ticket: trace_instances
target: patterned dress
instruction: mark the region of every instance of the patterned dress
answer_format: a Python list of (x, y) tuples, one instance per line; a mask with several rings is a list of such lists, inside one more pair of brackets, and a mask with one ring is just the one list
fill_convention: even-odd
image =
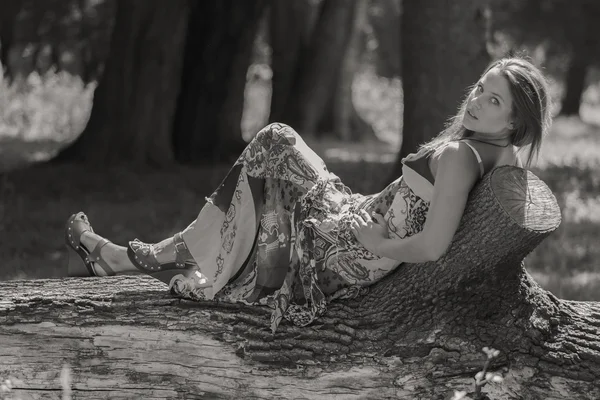
[(356, 239), (350, 229), (351, 217), (362, 209), (384, 215), (389, 237), (401, 240), (422, 231), (431, 198), (433, 184), (404, 164), (403, 175), (379, 193), (370, 195), (352, 194), (336, 175), (328, 171), (325, 164), (290, 126), (275, 123), (263, 128), (247, 146), (221, 184), (207, 200), (197, 219), (182, 232), (183, 238), (207, 283), (199, 286), (183, 276), (173, 277), (170, 287), (175, 295), (192, 300), (207, 299), (272, 307), (271, 330), (275, 332), (283, 317), (300, 326), (308, 325), (324, 312), (329, 301), (363, 295), (369, 286), (394, 270), (400, 262), (378, 256), (365, 249)]

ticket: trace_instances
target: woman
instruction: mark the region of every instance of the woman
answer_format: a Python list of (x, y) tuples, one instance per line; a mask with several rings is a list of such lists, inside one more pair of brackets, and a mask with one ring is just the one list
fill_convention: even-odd
[(307, 325), (324, 312), (328, 301), (364, 294), (367, 286), (379, 280), (404, 262), (424, 262), (438, 259), (447, 249), (458, 226), (471, 189), (484, 174), (501, 165), (522, 166), (517, 152), (525, 146), (530, 146), (527, 167), (539, 152), (543, 136), (550, 124), (550, 104), (546, 81), (538, 69), (523, 59), (509, 58), (493, 62), (473, 87), (454, 118), (440, 135), (403, 160), (403, 174), (380, 193), (371, 195), (352, 194), (288, 125), (272, 124), (262, 129), (246, 148), (194, 221), (185, 230), (156, 244), (148, 244), (135, 239), (126, 247), (118, 246), (94, 233), (84, 214), (79, 212), (68, 219), (66, 230), (67, 246), (79, 257), (70, 258), (70, 275), (110, 275), (142, 271), (168, 284), (173, 294), (190, 299), (212, 299), (273, 307), (271, 326), (273, 333), (283, 317), (300, 326)]

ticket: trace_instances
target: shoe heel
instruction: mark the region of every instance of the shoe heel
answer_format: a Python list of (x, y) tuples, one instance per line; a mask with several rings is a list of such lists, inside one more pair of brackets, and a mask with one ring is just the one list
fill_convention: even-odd
[(89, 271), (81, 257), (75, 250), (68, 246), (67, 245), (68, 253), (68, 277), (88, 277), (92, 276)]

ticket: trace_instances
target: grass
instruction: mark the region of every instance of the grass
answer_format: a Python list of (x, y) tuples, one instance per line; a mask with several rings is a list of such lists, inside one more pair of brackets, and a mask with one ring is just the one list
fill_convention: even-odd
[[(82, 130), (89, 116), (94, 86), (84, 87), (78, 79), (67, 75), (52, 75), (43, 79), (33, 76), (26, 82), (11, 86), (0, 82), (0, 172), (0, 210), (0, 279), (27, 279), (65, 276), (67, 259), (63, 239), (63, 224), (71, 213), (82, 210), (88, 214), (97, 232), (120, 244), (137, 237), (145, 241), (157, 241), (182, 229), (195, 218), (204, 201), (224, 176), (229, 166), (195, 168), (176, 166), (166, 170), (134, 170), (107, 166), (83, 167), (38, 163), (51, 157)], [(542, 157), (534, 171), (553, 191), (561, 207), (563, 222), (526, 260), (527, 269), (541, 285), (561, 298), (580, 300), (600, 300), (600, 173), (600, 134), (599, 87), (589, 88), (582, 110), (584, 122), (577, 118), (557, 118), (543, 146)], [(382, 141), (363, 144), (347, 144), (334, 141), (308, 142), (324, 159), (331, 170), (356, 192), (371, 193), (379, 189), (394, 161), (400, 143), (402, 91), (399, 80), (386, 80), (366, 71), (356, 79), (354, 88), (357, 110), (373, 125)], [(260, 81), (248, 86), (246, 93), (247, 106), (242, 124), (247, 139), (266, 123), (270, 91), (267, 83)], [(31, 164), (31, 168), (19, 168)]]

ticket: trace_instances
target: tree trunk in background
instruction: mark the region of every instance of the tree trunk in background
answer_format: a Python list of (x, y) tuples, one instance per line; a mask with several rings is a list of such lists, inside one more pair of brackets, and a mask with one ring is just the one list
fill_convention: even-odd
[[(271, 108), (271, 119), (290, 124), (303, 135), (319, 135), (329, 133), (339, 137), (343, 137), (336, 125), (336, 110), (340, 94), (348, 96), (353, 77), (357, 67), (357, 58), (361, 55), (349, 49), (351, 42), (358, 40), (359, 28), (365, 17), (355, 19), (357, 8), (362, 1), (324, 0), (318, 9), (314, 7), (305, 10), (294, 23), (285, 23), (294, 19), (294, 10), (291, 4), (277, 4), (277, 14), (273, 13), (271, 31), (273, 51), (273, 98)], [(343, 101), (348, 120), (345, 124), (350, 130), (346, 137), (354, 138), (373, 135), (373, 130), (357, 113), (346, 97)], [(296, 49), (295, 68), (288, 67), (294, 64), (285, 38), (288, 24), (294, 27), (291, 48)], [(305, 42), (305, 34), (302, 27), (308, 25), (309, 39)], [(345, 59), (350, 62), (344, 74), (343, 66)], [(316, 21), (312, 29), (314, 14), (317, 10)], [(278, 93), (285, 93), (285, 101), (278, 100), (284, 96)], [(279, 19), (273, 20), (278, 15)]]
[(402, 174), (400, 160), (408, 154), (416, 151), (418, 146), (434, 137), (441, 132), (447, 119), (455, 115), (459, 105), (466, 94), (467, 87), (476, 81), (490, 60), (486, 48), (486, 23), (483, 10), (485, 2), (474, 0), (455, 2), (433, 0), (409, 1), (403, 3), (402, 24), (402, 77), (404, 102), (402, 144), (390, 181)]
[(226, 0), (215, 2), (193, 2), (190, 24), (187, 37), (181, 86), (176, 117), (174, 123), (173, 140), (177, 162), (194, 164), (218, 162), (229, 162), (237, 157), (246, 144), (243, 140), (241, 130), (241, 119), (244, 103), (244, 92), (253, 43), (261, 16), (267, 4), (266, 0)]
[(2, 64), (3, 70), (5, 77), (10, 78), (11, 76), (9, 65), (9, 51), (13, 44), (14, 34), (14, 30), (17, 16), (22, 6), (22, 0), (4, 0), (0, 9), (0, 61)]
[(354, 1), (340, 0), (324, 0), (319, 18), (314, 31), (312, 35), (310, 49), (301, 61), (302, 68), (298, 77), (293, 95), (292, 115), (297, 117), (297, 129), (304, 134), (315, 135), (319, 130), (319, 125), (336, 91), (336, 85), (347, 46), (354, 17)]
[(580, 23), (578, 28), (570, 32), (568, 37), (572, 48), (569, 66), (565, 80), (565, 94), (562, 100), (560, 114), (566, 116), (579, 115), (579, 111), (585, 86), (587, 70), (592, 62), (592, 58), (595, 52), (596, 44), (597, 39), (593, 30), (594, 22), (589, 21), (589, 17), (585, 18), (585, 8), (581, 10), (583, 16), (579, 19)]
[(166, 2), (159, 0), (138, 1), (134, 0), (119, 0), (117, 4), (115, 25), (111, 41), (110, 55), (107, 60), (104, 73), (95, 92), (93, 105), (89, 121), (81, 136), (58, 155), (56, 161), (72, 161), (94, 164), (118, 163), (164, 165), (173, 161), (171, 135), (177, 97), (179, 91), (182, 56), (189, 11), (188, 2), (183, 0)]
[(306, 53), (314, 26), (314, 22), (318, 14), (318, 7), (310, 4), (310, 0), (296, 0), (292, 1), (272, 1), (270, 5), (269, 18), (269, 40), (272, 50), (271, 68), (273, 73), (272, 80), (272, 90), (271, 105), (269, 122), (285, 122), (285, 112), (289, 99), (294, 96), (292, 89), (296, 76), (300, 73), (301, 59), (302, 55)]
[(577, 52), (573, 54), (573, 55), (568, 68), (565, 84), (566, 93), (563, 98), (560, 114), (566, 116), (579, 115), (579, 111), (582, 97), (585, 86), (585, 79), (589, 63), (589, 59), (588, 55)]
[(332, 111), (334, 123), (333, 132), (339, 138), (346, 141), (359, 141), (368, 138), (376, 138), (374, 130), (358, 113), (353, 103), (352, 90), (354, 78), (360, 67), (361, 58), (363, 49), (362, 47), (363, 37), (367, 23), (367, 15), (369, 4), (369, 0), (355, 0), (355, 4), (354, 17), (350, 29), (349, 37), (346, 51), (341, 63), (341, 70), (337, 84), (337, 88), (334, 96)]
[(85, 83), (99, 80), (107, 60), (110, 49), (110, 39), (114, 24), (116, 4), (118, 0), (106, 0), (97, 4), (93, 7), (89, 7), (88, 0), (77, 0), (79, 3), (79, 8), (83, 14), (81, 22), (81, 41), (86, 44), (83, 49), (84, 74), (82, 77)]
[(389, 78), (401, 77), (401, 55), (399, 49), (401, 46), (401, 37), (400, 33), (401, 21), (401, 9), (402, 5), (401, 0), (374, 0), (369, 15), (370, 24), (378, 45), (375, 53), (376, 57), (376, 69), (377, 75)]
[(473, 400), (474, 377), (486, 360), (480, 349), (487, 345), (501, 351), (488, 370), (504, 377), (503, 383), (486, 385), (483, 391), (493, 399), (559, 400), (600, 398), (600, 347), (598, 302), (563, 301), (541, 288), (523, 268), (522, 259), (560, 225), (561, 212), (551, 190), (528, 170), (505, 166), (493, 170), (473, 189), (456, 235), (445, 256), (434, 262), (403, 265), (368, 289), (368, 293), (358, 298), (331, 302), (324, 315), (307, 327), (297, 327), (284, 320), (274, 335), (268, 329), (271, 309), (219, 302), (178, 300), (168, 296), (165, 284), (149, 277), (132, 276), (0, 282), (0, 377), (12, 375), (24, 382), (13, 389), (18, 396), (38, 398), (61, 388), (57, 376), (63, 363), (71, 366), (71, 388), (78, 399), (97, 398), (100, 391), (106, 398), (224, 398), (239, 399), (301, 398), (316, 399), (345, 398), (451, 399), (454, 390), (465, 390)]

